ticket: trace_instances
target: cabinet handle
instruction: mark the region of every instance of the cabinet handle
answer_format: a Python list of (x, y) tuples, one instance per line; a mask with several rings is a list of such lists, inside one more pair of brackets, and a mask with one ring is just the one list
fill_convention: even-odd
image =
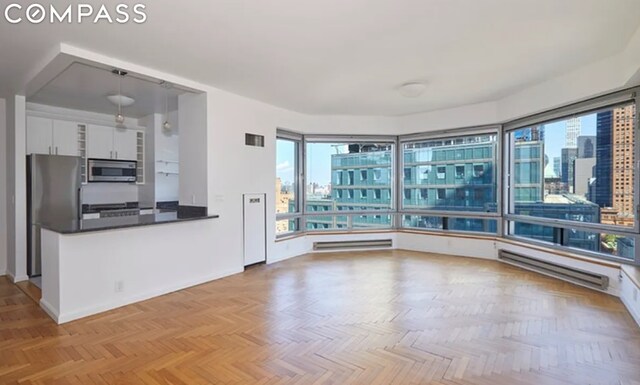
[(55, 154), (58, 155), (58, 148), (56, 145), (55, 150)]
[(116, 156), (116, 159), (118, 159), (118, 151), (115, 152)]
[(113, 159), (113, 151), (110, 151), (110, 159)]
[(51, 156), (52, 152), (52, 149), (50, 145), (48, 148), (48, 152)]

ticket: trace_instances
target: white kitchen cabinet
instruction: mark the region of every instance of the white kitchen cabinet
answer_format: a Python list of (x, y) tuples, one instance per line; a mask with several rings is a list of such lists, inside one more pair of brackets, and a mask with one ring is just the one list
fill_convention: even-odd
[(54, 120), (53, 123), (53, 153), (57, 155), (78, 156), (79, 154), (78, 139), (78, 123), (66, 121)]
[(27, 134), (27, 154), (46, 154), (75, 156), (79, 156), (78, 141), (78, 123), (74, 122), (58, 120), (33, 116), (27, 116), (26, 126)]
[(114, 129), (113, 127), (94, 125), (89, 125), (87, 132), (87, 141), (86, 145), (87, 157), (89, 159), (114, 159), (113, 147)]
[(26, 129), (27, 133), (26, 144), (27, 154), (52, 154), (53, 146), (53, 120), (39, 117), (27, 116), (26, 123)]
[(96, 125), (89, 125), (87, 132), (87, 157), (95, 159), (109, 159), (130, 160), (135, 161), (137, 158), (137, 138), (138, 130), (120, 129), (112, 127)]
[(137, 160), (137, 131), (124, 129), (118, 129), (114, 129), (113, 143), (114, 159), (127, 160), (133, 161)]

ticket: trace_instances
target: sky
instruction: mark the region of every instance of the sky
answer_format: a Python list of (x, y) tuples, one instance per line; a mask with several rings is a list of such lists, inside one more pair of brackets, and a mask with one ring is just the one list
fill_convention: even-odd
[[(566, 144), (566, 121), (561, 121), (545, 125), (545, 153), (549, 158), (549, 162), (552, 163), (554, 157), (561, 157), (561, 150)], [(590, 114), (580, 118), (581, 122), (581, 130), (580, 135), (589, 135), (596, 136), (597, 114)]]
[[(307, 146), (307, 181), (310, 183), (317, 183), (320, 185), (326, 185), (331, 183), (331, 154), (342, 153), (347, 152), (347, 146), (323, 143), (313, 143)], [(295, 145), (292, 141), (277, 140), (277, 158), (276, 163), (277, 177), (281, 178), (283, 184), (291, 184), (294, 180), (294, 164)], [(549, 159), (549, 163), (553, 164), (553, 157), (561, 157), (561, 150), (566, 144), (566, 121), (560, 121), (545, 125), (545, 153)], [(596, 135), (596, 114), (590, 114), (580, 118), (581, 122), (581, 131), (580, 135)]]

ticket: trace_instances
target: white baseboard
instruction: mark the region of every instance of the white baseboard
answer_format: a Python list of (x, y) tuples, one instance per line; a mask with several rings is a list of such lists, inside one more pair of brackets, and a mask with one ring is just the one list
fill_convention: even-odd
[(59, 324), (59, 315), (53, 306), (49, 304), (46, 300), (42, 299), (40, 301), (40, 306), (45, 312), (50, 317), (57, 323)]
[(153, 290), (143, 293), (131, 295), (131, 296), (85, 308), (64, 312), (58, 313), (53, 309), (44, 309), (59, 325), (65, 323), (82, 318), (118, 308), (124, 306), (156, 297), (209, 282), (215, 280), (239, 273), (243, 272), (245, 268), (239, 268), (226, 271), (220, 272), (184, 282)]
[(13, 283), (16, 283), (29, 280), (29, 277), (26, 275), (20, 275), (16, 276), (11, 273), (11, 272), (7, 270), (6, 273), (6, 274)]
[(638, 325), (640, 328), (640, 315), (635, 313), (632, 304), (630, 304), (625, 296), (620, 296), (620, 298), (622, 302), (625, 306), (627, 310), (631, 315)]

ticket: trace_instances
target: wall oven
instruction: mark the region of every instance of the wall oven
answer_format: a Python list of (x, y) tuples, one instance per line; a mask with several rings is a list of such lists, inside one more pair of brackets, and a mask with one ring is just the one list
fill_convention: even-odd
[(136, 172), (137, 168), (137, 161), (114, 160), (92, 159), (88, 159), (88, 182), (111, 182), (132, 183), (137, 181), (137, 176)]

